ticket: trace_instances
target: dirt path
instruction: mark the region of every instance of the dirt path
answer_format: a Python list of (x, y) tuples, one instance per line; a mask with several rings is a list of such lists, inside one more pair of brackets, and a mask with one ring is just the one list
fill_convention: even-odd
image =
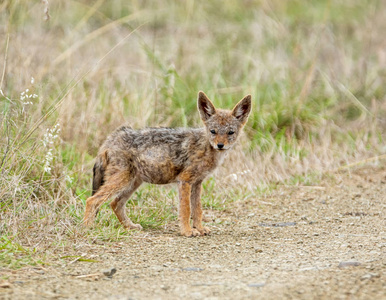
[[(100, 261), (99, 263), (69, 261), (64, 264), (38, 269), (31, 268), (7, 274), (10, 287), (0, 289), (0, 299), (201, 299), (386, 299), (386, 168), (364, 168), (351, 173), (338, 174), (334, 179), (326, 179), (317, 187), (281, 187), (268, 197), (236, 202), (233, 208), (224, 212), (205, 212), (215, 220), (209, 224), (213, 231), (212, 236), (199, 238), (185, 238), (178, 236), (175, 224), (162, 230), (138, 233), (122, 242), (105, 244), (99, 241), (93, 244), (77, 244), (72, 254)], [(116, 268), (116, 273), (110, 278), (100, 272)], [(57, 249), (58, 256), (63, 255), (63, 250)]]

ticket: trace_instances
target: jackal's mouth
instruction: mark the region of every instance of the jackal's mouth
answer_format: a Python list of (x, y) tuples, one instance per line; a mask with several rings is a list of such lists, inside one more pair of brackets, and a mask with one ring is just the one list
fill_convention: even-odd
[(211, 145), (214, 150), (219, 151), (223, 151), (228, 150), (231, 148), (227, 145), (226, 145), (219, 143), (221, 144), (216, 144), (212, 145), (214, 144)]

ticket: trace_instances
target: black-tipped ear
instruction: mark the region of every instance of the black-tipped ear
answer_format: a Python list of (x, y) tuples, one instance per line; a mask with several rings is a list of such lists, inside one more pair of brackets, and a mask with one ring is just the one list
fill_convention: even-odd
[(206, 121), (217, 112), (214, 106), (207, 96), (206, 96), (204, 92), (200, 91), (198, 95), (198, 108), (201, 118), (204, 122)]
[(239, 101), (237, 105), (233, 108), (232, 113), (233, 116), (240, 120), (240, 122), (244, 125), (248, 119), (248, 116), (251, 110), (251, 95), (248, 95), (243, 98), (243, 99)]

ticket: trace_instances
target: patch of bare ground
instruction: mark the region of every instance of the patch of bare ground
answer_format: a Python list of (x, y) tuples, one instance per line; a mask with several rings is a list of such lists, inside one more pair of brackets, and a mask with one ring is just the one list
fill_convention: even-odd
[[(178, 227), (174, 224), (157, 231), (144, 231), (136, 233), (121, 242), (77, 241), (76, 246), (56, 249), (55, 256), (78, 255), (75, 259), (61, 259), (44, 268), (25, 268), (17, 271), (1, 270), (0, 299), (223, 299), (386, 299), (386, 168), (368, 167), (348, 172), (334, 174), (333, 178), (326, 177), (316, 186), (281, 186), (268, 196), (236, 202), (229, 211), (206, 211), (207, 216), (214, 220), (208, 224), (214, 233), (210, 236), (197, 238), (186, 238), (178, 236)], [(80, 257), (98, 262), (82, 261)]]

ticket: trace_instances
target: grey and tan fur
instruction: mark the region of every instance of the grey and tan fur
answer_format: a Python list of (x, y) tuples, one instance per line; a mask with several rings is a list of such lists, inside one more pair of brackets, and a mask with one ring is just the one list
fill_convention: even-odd
[[(205, 128), (194, 129), (188, 128), (148, 128), (140, 130), (134, 130), (127, 126), (120, 127), (109, 136), (101, 147), (94, 166), (93, 187), (93, 195), (87, 199), (84, 220), (85, 225), (91, 225), (101, 205), (110, 198), (112, 198), (111, 207), (124, 227), (128, 229), (142, 229), (141, 225), (133, 223), (127, 216), (125, 212), (125, 203), (136, 189), (144, 182), (159, 184), (178, 183), (180, 205), (179, 210), (179, 217), (181, 234), (185, 236), (196, 236), (209, 234), (210, 230), (202, 225), (201, 190), (201, 183), (223, 160), (227, 152), (235, 143), (240, 132), (247, 121), (251, 108), (251, 95), (244, 97), (231, 111), (227, 110), (217, 109), (203, 92), (198, 93), (198, 109)], [(191, 216), (194, 224), (191, 228), (190, 221)]]

